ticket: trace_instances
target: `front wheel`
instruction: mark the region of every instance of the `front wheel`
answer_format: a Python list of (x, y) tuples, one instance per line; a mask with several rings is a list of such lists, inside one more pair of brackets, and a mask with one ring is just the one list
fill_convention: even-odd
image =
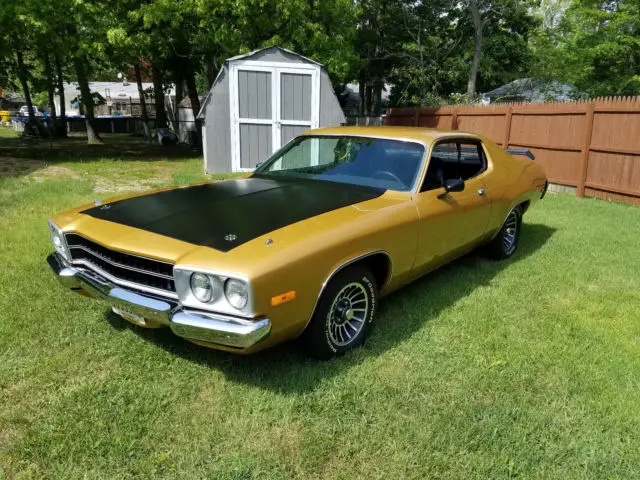
[(311, 321), (306, 330), (303, 337), (308, 353), (317, 358), (327, 359), (342, 355), (362, 345), (365, 341), (371, 328), (377, 307), (378, 297), (377, 285), (374, 277), (368, 269), (358, 266), (351, 266), (338, 273), (329, 283), (318, 304)]
[(496, 259), (505, 259), (511, 257), (516, 251), (520, 238), (522, 223), (522, 210), (520, 206), (515, 206), (509, 213), (503, 225), (495, 238), (491, 241), (487, 247), (488, 252), (490, 256)]

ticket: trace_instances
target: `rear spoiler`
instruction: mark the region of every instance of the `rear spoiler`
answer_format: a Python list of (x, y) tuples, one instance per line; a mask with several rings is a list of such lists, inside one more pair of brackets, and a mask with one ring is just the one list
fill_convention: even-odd
[(507, 153), (509, 153), (513, 155), (522, 155), (527, 157), (531, 159), (531, 160), (535, 160), (535, 157), (531, 151), (527, 149), (514, 149), (509, 148), (505, 149)]

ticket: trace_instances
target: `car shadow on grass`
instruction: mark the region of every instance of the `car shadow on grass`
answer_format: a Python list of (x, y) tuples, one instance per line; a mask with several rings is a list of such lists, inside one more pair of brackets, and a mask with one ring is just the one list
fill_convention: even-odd
[(487, 259), (479, 251), (469, 254), (431, 273), (383, 299), (380, 303), (376, 324), (366, 346), (337, 359), (323, 362), (308, 358), (297, 341), (289, 342), (250, 356), (242, 356), (200, 347), (172, 334), (169, 329), (147, 330), (129, 324), (110, 311), (105, 316), (115, 329), (131, 328), (141, 337), (183, 358), (205, 367), (218, 369), (231, 380), (285, 393), (305, 392), (315, 389), (323, 380), (362, 362), (369, 357), (377, 356), (401, 343), (434, 319), (443, 311), (478, 288), (488, 285), (499, 272), (516, 262), (522, 261), (540, 249), (551, 237), (557, 229), (541, 224), (524, 224), (518, 252), (512, 259), (500, 262)]

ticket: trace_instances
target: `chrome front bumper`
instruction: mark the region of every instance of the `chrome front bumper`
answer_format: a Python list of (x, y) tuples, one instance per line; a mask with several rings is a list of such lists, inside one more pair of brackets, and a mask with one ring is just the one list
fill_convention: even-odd
[(143, 295), (116, 285), (90, 270), (70, 265), (58, 253), (53, 253), (46, 259), (62, 285), (72, 290), (83, 291), (89, 296), (103, 301), (120, 310), (159, 324), (169, 326), (176, 335), (189, 339), (243, 349), (254, 345), (269, 335), (271, 328), (270, 319), (249, 320), (226, 315), (199, 311), (185, 310), (174, 300), (165, 300)]

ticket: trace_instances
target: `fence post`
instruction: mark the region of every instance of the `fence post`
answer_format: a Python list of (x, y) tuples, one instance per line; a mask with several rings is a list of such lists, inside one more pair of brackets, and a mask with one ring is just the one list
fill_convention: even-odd
[(453, 110), (451, 121), (451, 130), (457, 130), (458, 127), (457, 123), (458, 109), (456, 106)]
[(594, 120), (594, 101), (587, 103), (586, 108), (586, 125), (585, 138), (582, 149), (582, 156), (579, 175), (577, 193), (577, 197), (581, 198), (584, 197), (590, 151), (591, 140)]
[(414, 116), (414, 126), (419, 126), (420, 107), (416, 107), (415, 113)]
[(510, 106), (507, 109), (506, 114), (506, 118), (505, 133), (503, 142), (502, 147), (503, 145), (503, 149), (505, 149), (509, 148), (510, 133), (511, 129), (512, 117), (512, 112), (513, 108), (514, 107)]

